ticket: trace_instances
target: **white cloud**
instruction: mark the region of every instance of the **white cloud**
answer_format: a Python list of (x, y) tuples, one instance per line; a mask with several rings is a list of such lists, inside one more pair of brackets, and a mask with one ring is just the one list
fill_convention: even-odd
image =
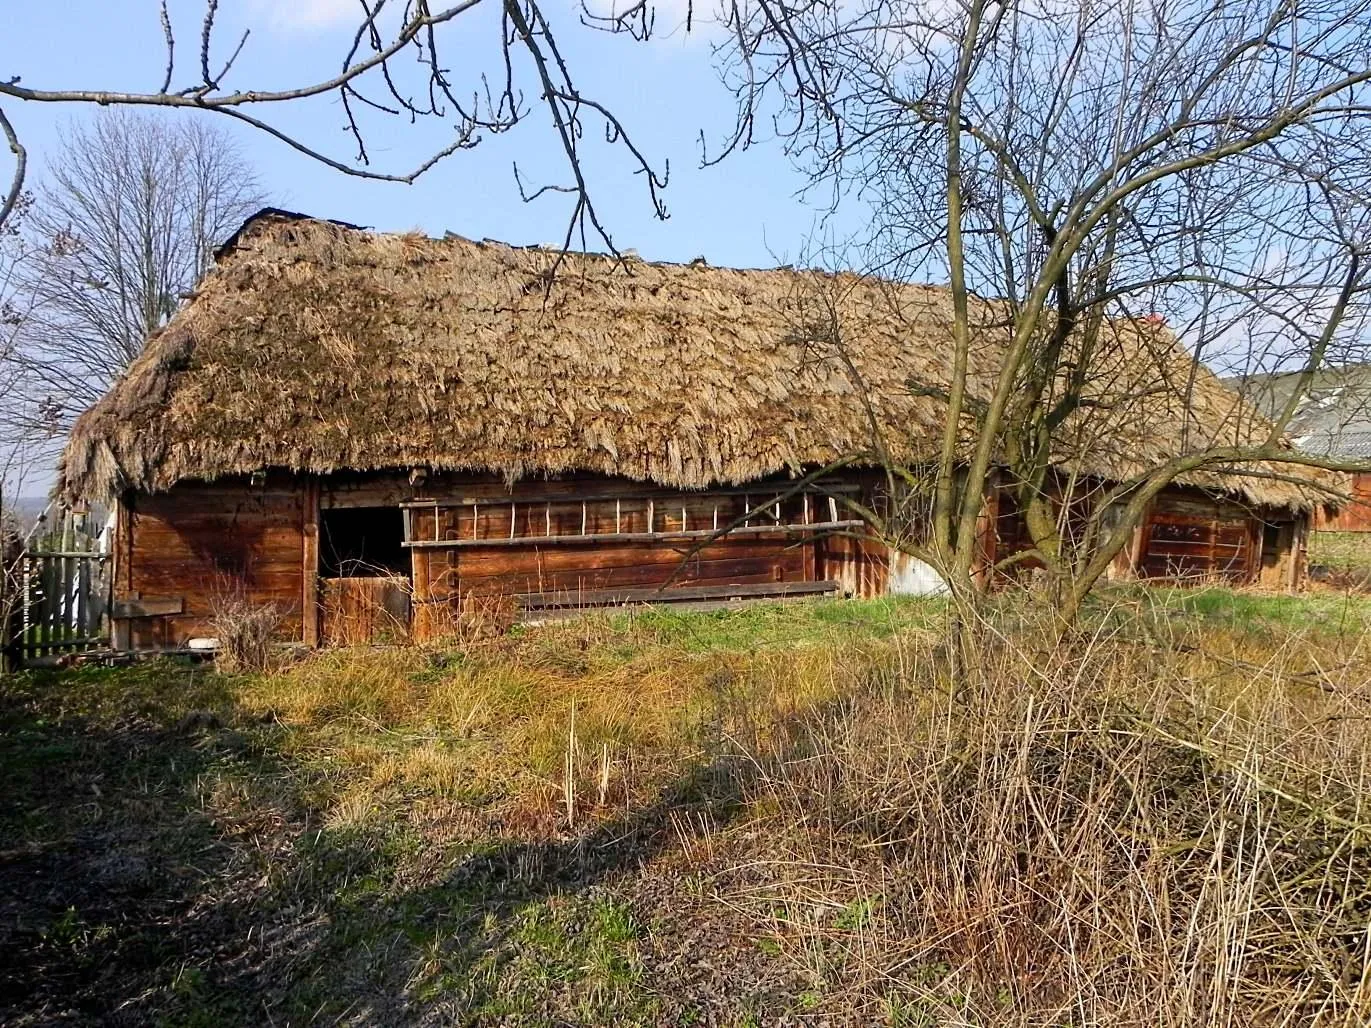
[(358, 17), (363, 14), (363, 9), (357, 0), (251, 0), (251, 9), (256, 19), (262, 19), (271, 30), (286, 33), (310, 32), (329, 29), (345, 24), (356, 24)]

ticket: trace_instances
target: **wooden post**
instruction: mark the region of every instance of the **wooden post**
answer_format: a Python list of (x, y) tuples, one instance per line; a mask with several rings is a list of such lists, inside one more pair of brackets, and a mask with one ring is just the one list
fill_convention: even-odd
[[(807, 582), (816, 581), (819, 573), (819, 551), (820, 543), (818, 534), (806, 530), (802, 536), (803, 570), (803, 580)], [(803, 494), (803, 525), (807, 528), (811, 522), (810, 495), (806, 490)], [(717, 505), (716, 507), (716, 523), (717, 521)]]
[(1247, 532), (1246, 536), (1247, 550), (1247, 566), (1244, 580), (1246, 584), (1252, 584), (1259, 581), (1262, 567), (1264, 549), (1263, 528), (1264, 522), (1260, 519), (1252, 516), (1247, 519)]
[(1132, 536), (1126, 548), (1129, 578), (1142, 578), (1142, 566), (1150, 533), (1151, 522), (1155, 509), (1154, 503), (1149, 503), (1140, 515), (1138, 522), (1133, 529)]
[(1287, 558), (1286, 585), (1290, 591), (1296, 591), (1301, 583), (1304, 554), (1310, 517), (1307, 512), (1294, 522), (1291, 534), (1291, 542)]
[(987, 478), (981, 511), (978, 517), (977, 530), (978, 537), (976, 562), (972, 569), (973, 580), (983, 588), (990, 584), (990, 576), (997, 559), (999, 550), (999, 530), (1001, 487), (1000, 474), (993, 469)]
[(133, 596), (133, 536), (136, 514), (132, 506), (130, 494), (125, 494), (116, 502), (113, 514), (115, 520), (108, 594), (106, 598), (110, 621), (111, 645), (116, 652), (123, 652), (133, 648), (132, 623), (129, 619), (114, 617), (114, 601)]
[(304, 646), (315, 649), (319, 644), (319, 532), (320, 486), (317, 477), (311, 476), (306, 480), (303, 503), (302, 615), (302, 632)]
[[(424, 642), (433, 635), (432, 622), (432, 607), (433, 599), (430, 581), (430, 559), (435, 558), (439, 551), (431, 551), (420, 548), (411, 548), (411, 621), (410, 630), (412, 639), (417, 642)], [(435, 508), (435, 523), (437, 517)]]

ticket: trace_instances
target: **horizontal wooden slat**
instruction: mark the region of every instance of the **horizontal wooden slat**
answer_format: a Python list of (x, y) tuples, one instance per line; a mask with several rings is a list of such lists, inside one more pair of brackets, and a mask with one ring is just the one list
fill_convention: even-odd
[[(479, 576), (532, 568), (553, 571), (656, 564), (679, 565), (688, 554), (692, 561), (731, 559), (750, 557), (769, 557), (799, 549), (792, 542), (781, 538), (727, 538), (701, 546), (696, 551), (689, 546), (667, 546), (647, 544), (593, 545), (567, 545), (539, 548), (534, 540), (527, 548), (508, 547), (468, 548), (452, 554), (452, 558), (459, 561), (463, 574)], [(439, 557), (442, 551), (430, 551), (430, 556)]]
[(113, 602), (111, 609), (112, 616), (118, 618), (158, 617), (182, 614), (185, 609), (185, 601), (183, 597), (159, 599), (120, 599)]
[(461, 591), (487, 594), (498, 592), (516, 593), (545, 591), (551, 589), (592, 589), (608, 587), (656, 586), (669, 581), (680, 583), (709, 582), (717, 583), (783, 581), (803, 578), (803, 554), (796, 552), (773, 556), (671, 564), (634, 565), (596, 569), (569, 569), (552, 572), (540, 572), (535, 569), (478, 577), (459, 572), (450, 579), (431, 588), (435, 594), (449, 593), (453, 585), (460, 584)]
[(1248, 547), (1244, 544), (1212, 542), (1205, 540), (1189, 540), (1153, 539), (1148, 542), (1147, 553), (1203, 554), (1208, 554), (1212, 551), (1217, 555), (1229, 555), (1246, 551)]
[(524, 504), (612, 501), (618, 499), (645, 500), (649, 498), (669, 503), (674, 502), (702, 503), (714, 497), (741, 498), (748, 495), (756, 499), (754, 506), (794, 491), (796, 497), (805, 492), (815, 495), (849, 495), (859, 491), (859, 485), (847, 483), (832, 483), (796, 489), (795, 484), (771, 483), (746, 488), (734, 487), (687, 493), (648, 486), (619, 488), (612, 490), (581, 488), (585, 491), (569, 488), (553, 491), (514, 492), (503, 495), (476, 494), (430, 499), (420, 497), (400, 504), (401, 507), (432, 510), (436, 506), (440, 509), (477, 505), (507, 506), (511, 503)]
[[(514, 546), (570, 544), (592, 542), (667, 542), (710, 537), (720, 534), (712, 529), (681, 532), (628, 533), (609, 533), (598, 535), (529, 536), (525, 537), (434, 540), (420, 538), (403, 544), (412, 549), (452, 549), (479, 546), (504, 545)], [(863, 527), (865, 522), (858, 520), (838, 520), (809, 525), (787, 524), (738, 528), (729, 532), (727, 536), (766, 535), (800, 535), (826, 531)]]

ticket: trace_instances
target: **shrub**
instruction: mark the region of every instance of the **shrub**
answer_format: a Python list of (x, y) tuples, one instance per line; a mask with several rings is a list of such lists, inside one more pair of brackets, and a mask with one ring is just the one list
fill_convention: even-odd
[(285, 617), (278, 606), (272, 603), (255, 603), (240, 597), (217, 598), (213, 604), (211, 623), (218, 642), (216, 661), (223, 670), (230, 671), (259, 672), (267, 670), (271, 662), (272, 642)]

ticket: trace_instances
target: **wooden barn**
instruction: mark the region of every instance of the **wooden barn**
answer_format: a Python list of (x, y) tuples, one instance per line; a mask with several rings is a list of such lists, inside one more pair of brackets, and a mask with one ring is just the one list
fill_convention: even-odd
[[(941, 425), (938, 384), (949, 381), (951, 301), (944, 290), (791, 270), (749, 271), (614, 260), (460, 239), (373, 232), (269, 209), (254, 217), (228, 242), (195, 294), (103, 399), (78, 420), (64, 454), (58, 490), (70, 502), (112, 502), (115, 646), (138, 649), (175, 648), (212, 633), (212, 614), (229, 603), (272, 604), (284, 615), (283, 634), (309, 644), (383, 638), (429, 638), (451, 630), (465, 612), (502, 605), (524, 614), (635, 601), (709, 603), (745, 598), (917, 591), (936, 583), (930, 572), (869, 535), (860, 511), (882, 500), (873, 455), (799, 489), (794, 483), (842, 458), (867, 453), (914, 464), (935, 454)], [(1187, 575), (1294, 584), (1303, 534), (1319, 493), (1290, 478), (1197, 473), (1159, 500), (1120, 570), (1146, 577)], [(1092, 408), (1110, 410), (1108, 430), (1076, 433), (1062, 476), (1119, 482), (1156, 460), (1238, 432), (1253, 415), (1203, 370), (1190, 403), (1154, 387), (1187, 365), (1165, 330), (1132, 322), (1109, 338), (1115, 354)], [(1007, 493), (987, 496), (987, 556), (1014, 546), (1022, 530)], [(973, 359), (989, 373), (999, 340), (987, 330)], [(973, 390), (989, 381), (973, 367)]]

